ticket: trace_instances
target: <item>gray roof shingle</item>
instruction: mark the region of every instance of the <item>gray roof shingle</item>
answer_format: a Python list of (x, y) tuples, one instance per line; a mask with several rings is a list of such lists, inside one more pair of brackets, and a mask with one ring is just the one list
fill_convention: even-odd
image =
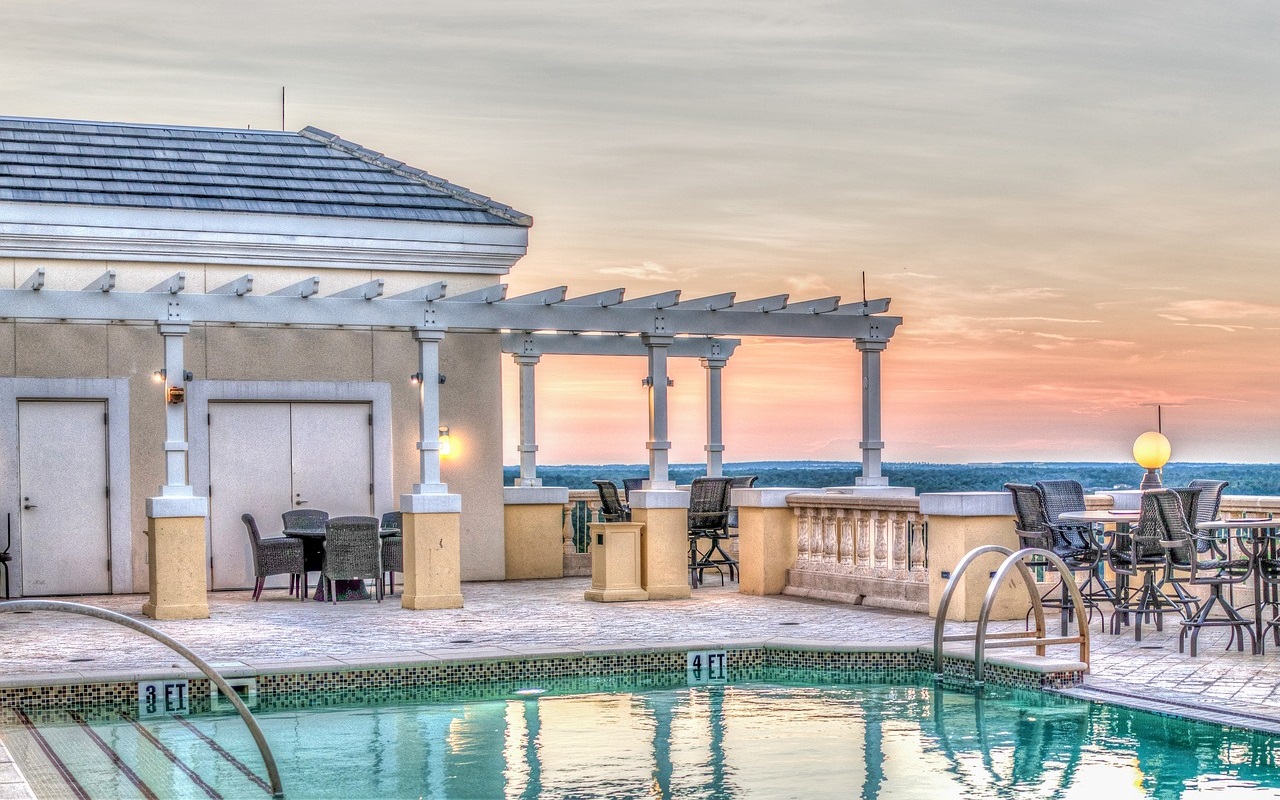
[(298, 133), (0, 117), (0, 201), (179, 209), (417, 221), (529, 226), (532, 218), (502, 204), (326, 132), (309, 126)]

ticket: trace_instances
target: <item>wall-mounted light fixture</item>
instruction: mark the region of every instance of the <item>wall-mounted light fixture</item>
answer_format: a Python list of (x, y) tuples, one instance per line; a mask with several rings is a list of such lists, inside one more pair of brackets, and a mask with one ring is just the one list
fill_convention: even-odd
[(409, 380), (412, 385), (419, 385), (422, 383), (423, 377), (421, 372), (416, 372), (410, 375)]
[(164, 383), (166, 375), (166, 369), (161, 369), (152, 373), (152, 378), (153, 382), (158, 383)]
[[(641, 382), (642, 386), (649, 387), (653, 385), (653, 380), (651, 376), (646, 376)], [(667, 377), (667, 387), (674, 387), (675, 383), (673, 378)]]
[(439, 453), (443, 456), (451, 455), (451, 440), (449, 428), (446, 426), (439, 426)]
[[(152, 380), (156, 383), (164, 383), (167, 376), (167, 371), (163, 368), (152, 373)], [(194, 377), (193, 372), (187, 370), (183, 372), (183, 378), (184, 382), (188, 382), (192, 381)]]

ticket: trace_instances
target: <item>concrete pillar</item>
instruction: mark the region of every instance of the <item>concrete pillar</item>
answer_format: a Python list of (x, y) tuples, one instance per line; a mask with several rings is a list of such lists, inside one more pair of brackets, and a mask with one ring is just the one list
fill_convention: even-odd
[(642, 588), (641, 536), (642, 524), (635, 522), (613, 522), (609, 523), (591, 523), (588, 530), (591, 538), (591, 587), (583, 594), (586, 601), (602, 602), (642, 601), (649, 599), (649, 593)]
[(631, 501), (632, 521), (644, 525), (641, 537), (642, 584), (650, 600), (680, 599), (690, 597), (688, 542), (688, 510), (690, 499), (689, 491), (670, 490), (643, 490), (633, 493)]
[[(1003, 545), (1015, 552), (1019, 549), (1012, 499), (1008, 492), (958, 492), (954, 493), (927, 493), (920, 495), (920, 513), (928, 519), (929, 615), (936, 617), (941, 598), (953, 570), (966, 553), (979, 546), (991, 544)], [(947, 619), (955, 621), (976, 621), (992, 577), (1004, 557), (998, 554), (989, 554), (971, 564), (960, 579), (960, 583), (951, 599)], [(990, 618), (994, 620), (1023, 619), (1030, 607), (1030, 599), (1020, 576), (1015, 570), (1002, 587)]]
[(721, 477), (723, 473), (723, 454), (724, 450), (722, 424), (722, 371), (727, 362), (727, 358), (703, 358), (699, 360), (706, 371), (707, 393), (707, 434), (708, 442), (705, 447), (707, 454), (707, 477)]
[(520, 427), (520, 443), (518, 447), (520, 458), (520, 473), (517, 486), (536, 487), (541, 486), (541, 480), (536, 477), (536, 454), (537, 450), (535, 404), (535, 368), (540, 359), (539, 355), (522, 355), (518, 354), (514, 356), (515, 363), (519, 365)]
[(564, 577), (563, 523), (564, 507), (568, 503), (569, 491), (563, 487), (520, 487), (504, 487), (505, 575), (506, 580), (557, 578)]
[(464, 606), (461, 592), (460, 525), (461, 497), (453, 493), (401, 495), (403, 533), (404, 586), (402, 597), (402, 608), (414, 610), (457, 608)]
[(191, 324), (181, 321), (161, 321), (157, 327), (164, 339), (165, 356), (163, 401), (166, 415), (166, 483), (159, 488), (159, 496), (146, 499), (148, 549), (149, 596), (142, 609), (145, 615), (154, 619), (208, 619), (206, 520), (208, 513), (208, 498), (195, 496), (187, 478), (187, 451), (185, 406), (186, 375), (183, 348)]
[(669, 478), (669, 452), (671, 444), (668, 438), (668, 395), (667, 350), (674, 341), (674, 337), (648, 334), (642, 334), (641, 338), (648, 351), (649, 374), (647, 378), (649, 401), (649, 439), (647, 443), (649, 454), (649, 478), (644, 485), (645, 489), (674, 490), (676, 485)]
[(412, 494), (401, 495), (400, 502), (403, 526), (404, 585), (401, 607), (414, 610), (462, 607), (460, 523), (461, 496), (447, 493), (447, 486), (441, 482), (439, 432), (439, 343), (444, 337), (443, 330), (420, 328), (413, 331), (419, 346), (420, 400), (420, 475)]
[(733, 490), (732, 502), (738, 507), (738, 526), (739, 592), (754, 595), (777, 595), (782, 593), (786, 585), (788, 570), (794, 568), (797, 557), (797, 517), (786, 501), (786, 495), (804, 490), (789, 488), (748, 488)]
[(883, 486), (888, 484), (888, 479), (881, 474), (881, 457), (884, 444), (881, 431), (881, 383), (880, 354), (887, 346), (887, 341), (859, 339), (856, 343), (857, 348), (862, 354), (862, 439), (860, 443), (862, 454), (862, 475), (855, 479), (855, 484), (861, 486)]

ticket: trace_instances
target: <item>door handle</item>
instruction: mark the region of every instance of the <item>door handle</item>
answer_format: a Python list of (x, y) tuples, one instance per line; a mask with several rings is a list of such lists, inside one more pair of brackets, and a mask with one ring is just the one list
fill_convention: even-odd
[(300, 506), (305, 504), (309, 501), (302, 500), (298, 499), (300, 500), (296, 500), (295, 504), (296, 506)]
[(30, 497), (24, 497), (23, 500), (24, 501), (23, 508), (25, 510), (33, 509), (39, 506), (32, 504), (29, 503)]

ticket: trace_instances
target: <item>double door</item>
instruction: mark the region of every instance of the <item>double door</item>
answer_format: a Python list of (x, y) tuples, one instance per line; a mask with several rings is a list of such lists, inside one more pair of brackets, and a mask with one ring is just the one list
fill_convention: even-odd
[[(320, 508), (332, 516), (373, 514), (371, 406), (361, 403), (255, 402), (211, 403), (209, 415), (210, 586), (215, 589), (240, 589), (253, 587), (254, 573), (251, 549), (242, 514), (252, 513), (264, 538), (280, 534), (282, 512), (293, 509)], [(283, 575), (267, 585), (285, 585)]]

